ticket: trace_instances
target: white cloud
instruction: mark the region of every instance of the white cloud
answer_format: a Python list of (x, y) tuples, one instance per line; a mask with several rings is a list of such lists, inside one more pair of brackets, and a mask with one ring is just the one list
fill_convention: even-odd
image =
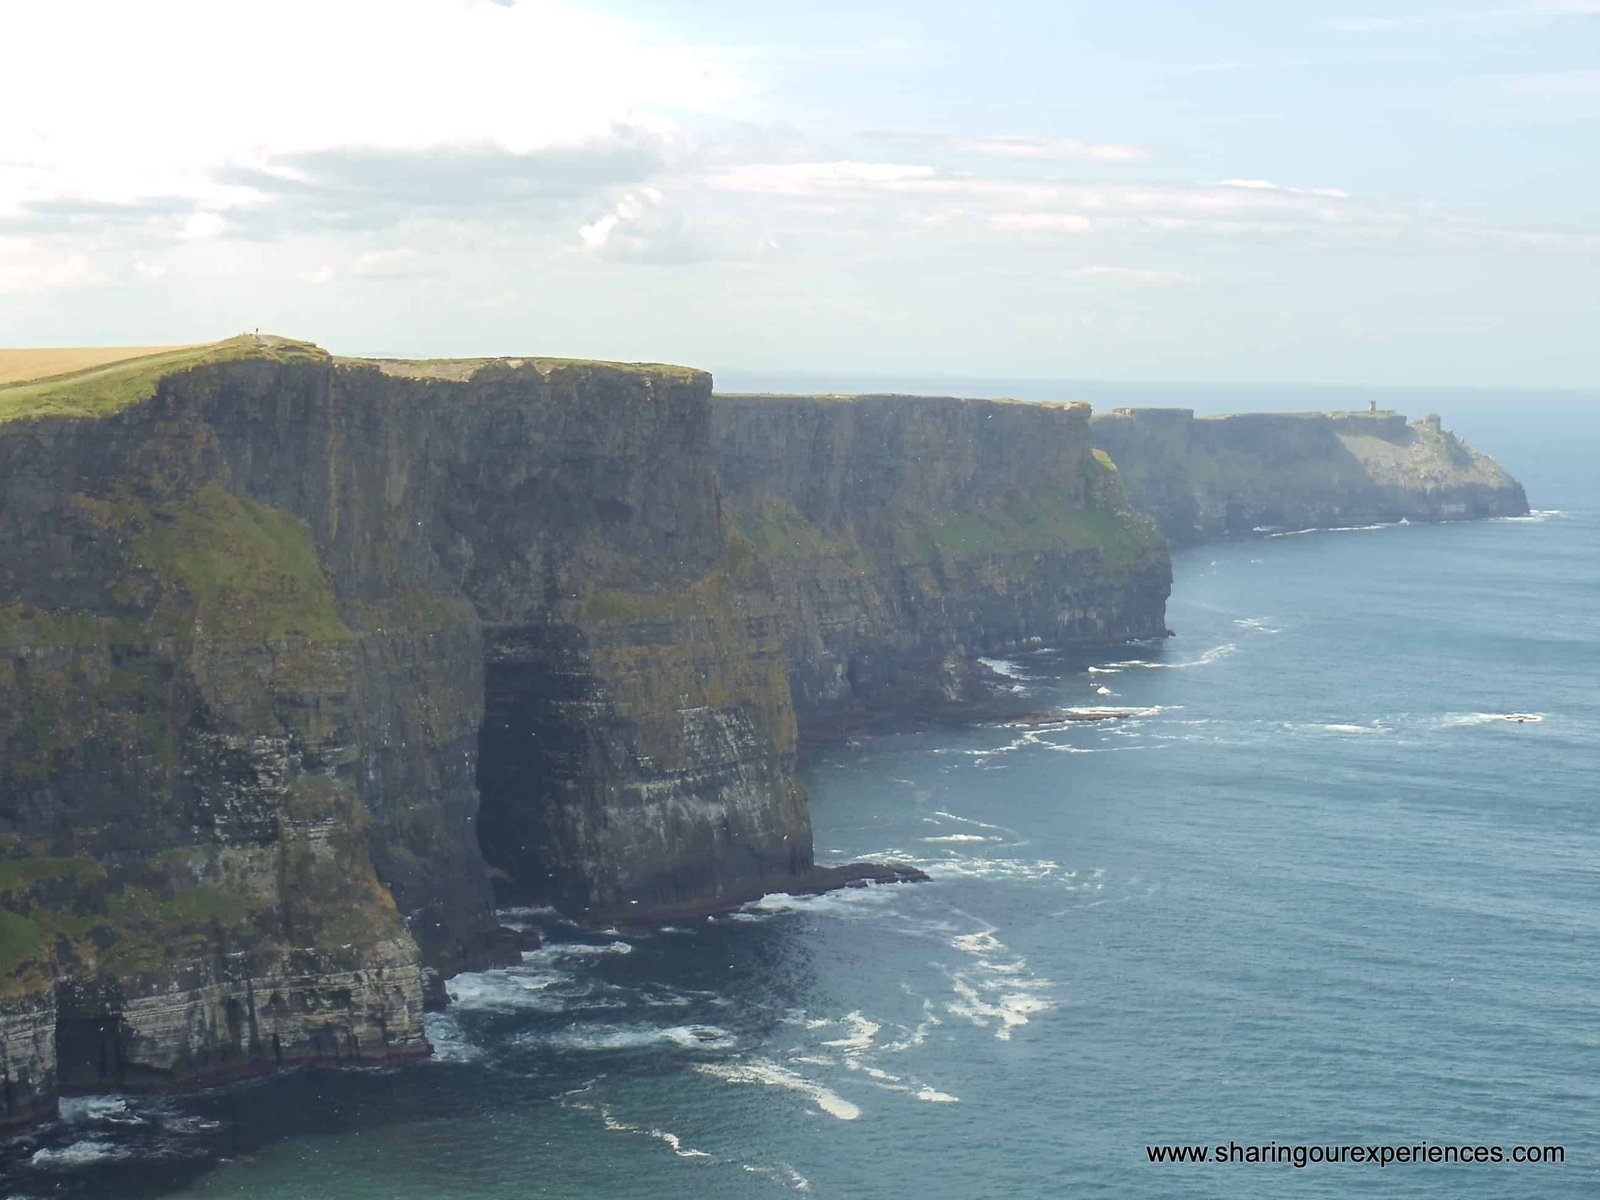
[(26, 294), (79, 285), (92, 285), (103, 281), (103, 275), (93, 266), (89, 256), (81, 253), (64, 253), (31, 239), (0, 237), (0, 293)]
[(306, 269), (296, 272), (295, 278), (301, 282), (315, 286), (322, 286), (332, 281), (336, 274), (331, 267), (325, 265), (319, 267)]
[(1300, 195), (1320, 196), (1340, 199), (1349, 198), (1350, 193), (1344, 189), (1321, 187), (1303, 188), (1282, 186), (1263, 179), (1226, 179), (1219, 182), (1216, 186), (1267, 191), (1272, 191)]
[(203, 211), (194, 211), (184, 222), (181, 235), (184, 240), (202, 240), (217, 237), (228, 228), (227, 220), (215, 212)]
[(1600, 68), (1563, 70), (1533, 71), (1505, 77), (1500, 81), (1502, 90), (1508, 94), (1522, 99), (1555, 102), (1595, 99), (1600, 96)]
[(1185, 282), (1187, 277), (1180, 272), (1175, 271), (1116, 266), (1085, 266), (1069, 269), (1064, 273), (1070, 278), (1081, 278), (1102, 279), (1135, 284), (1161, 286)]
[(1079, 161), (1106, 163), (1136, 163), (1148, 160), (1148, 152), (1137, 146), (1113, 143), (1093, 143), (1075, 139), (1004, 135), (961, 140), (954, 143), (955, 148), (968, 153), (998, 157), (1038, 160)]
[(401, 246), (369, 251), (360, 254), (351, 268), (351, 274), (365, 279), (376, 280), (411, 278), (423, 273), (422, 256), (414, 247)]
[(1077, 214), (1037, 212), (1033, 213), (1019, 212), (1004, 212), (995, 215), (990, 222), (995, 229), (1026, 231), (1084, 233), (1092, 231), (1096, 226), (1090, 218)]
[(1600, 16), (1600, 0), (1527, 0), (1518, 6), (1419, 15), (1329, 19), (1325, 27), (1345, 32), (1384, 32), (1455, 25), (1466, 26), (1499, 27), (1521, 25), (1538, 25), (1567, 18)]
[(665, 199), (660, 192), (653, 188), (644, 188), (637, 192), (625, 195), (610, 211), (579, 229), (580, 240), (588, 250), (599, 251), (607, 247), (615, 234), (627, 224), (637, 224), (650, 212), (659, 208)]
[(676, 263), (731, 256), (726, 249), (707, 242), (691, 234), (682, 216), (656, 187), (646, 187), (624, 194), (607, 213), (578, 228), (579, 239), (584, 250), (598, 257), (641, 262)]
[(924, 165), (851, 161), (741, 165), (715, 174), (708, 181), (713, 188), (778, 195), (806, 196), (833, 191), (847, 191), (877, 188), (933, 180), (938, 174), (934, 167)]
[[(736, 94), (732, 76), (718, 61), (696, 51), (652, 44), (631, 24), (558, 0), (523, 0), (511, 7), (481, 0), (276, 0), (266, 8), (195, 0), (77, 0), (70, 4), (18, 4), (6, 11), (6, 43), (36, 52), (10, 54), (0, 80), (0, 201), (0, 220), (94, 204), (202, 209), (210, 216), (272, 204), (282, 187), (306, 182), (306, 157), (356, 151), (375, 156), (440, 151), (516, 157), (612, 142), (619, 128), (643, 129), (659, 141), (677, 135), (676, 125), (652, 109), (711, 109)], [(65, 68), (78, 85), (61, 86)], [(68, 56), (43, 51), (70, 46)]]

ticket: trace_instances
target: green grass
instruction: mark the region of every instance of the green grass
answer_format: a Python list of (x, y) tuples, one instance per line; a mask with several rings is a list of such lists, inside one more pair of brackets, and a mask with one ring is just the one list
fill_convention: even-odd
[(0, 423), (45, 417), (102, 418), (152, 398), (162, 380), (175, 373), (197, 366), (257, 359), (279, 362), (298, 361), (327, 361), (327, 355), (309, 342), (244, 335), (223, 341), (140, 358), (52, 378), (0, 388)]
[(105, 924), (116, 933), (116, 941), (106, 949), (101, 963), (108, 972), (122, 973), (160, 971), (176, 961), (212, 950), (219, 932), (239, 929), (254, 920), (261, 910), (252, 898), (210, 885), (189, 886), (166, 899), (142, 887), (129, 887), (109, 898)]
[(1044, 492), (1012, 497), (1002, 505), (975, 509), (925, 521), (903, 518), (893, 526), (897, 543), (914, 560), (930, 561), (941, 558), (1027, 553), (1053, 549), (1083, 550), (1098, 549), (1109, 562), (1127, 564), (1163, 543), (1153, 524), (1129, 511), (1076, 504), (1067, 497)]
[(307, 525), (291, 514), (234, 495), (211, 483), (169, 510), (153, 512), (146, 532), (133, 549), (129, 563), (153, 569), (163, 579), (179, 583), (193, 599), (201, 626), (208, 634), (247, 637), (303, 636), (319, 641), (347, 641), (354, 637), (338, 613), (332, 589), (320, 567)]
[(451, 359), (410, 359), (338, 358), (340, 364), (376, 367), (389, 373), (420, 378), (459, 381), (476, 380), (481, 382), (508, 375), (530, 367), (546, 375), (570, 371), (603, 370), (641, 378), (678, 383), (696, 382), (707, 375), (703, 370), (674, 364), (510, 355)]
[(747, 542), (758, 557), (767, 560), (801, 560), (825, 557), (835, 557), (853, 565), (863, 562), (863, 554), (853, 535), (831, 536), (806, 519), (788, 501), (772, 496), (741, 498), (730, 506), (729, 514), (735, 530)]
[(0, 908), (0, 999), (30, 990), (29, 981), (17, 977), (19, 970), (25, 965), (43, 958), (45, 950), (45, 931), (31, 918), (7, 908)]
[(99, 878), (104, 871), (95, 860), (85, 857), (43, 856), (0, 860), (0, 896), (7, 896), (28, 889), (41, 882), (59, 879)]

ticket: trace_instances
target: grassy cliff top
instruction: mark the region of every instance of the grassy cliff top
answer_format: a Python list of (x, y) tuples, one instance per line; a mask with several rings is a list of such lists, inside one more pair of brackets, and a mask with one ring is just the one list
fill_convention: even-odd
[(626, 375), (678, 383), (694, 382), (706, 374), (700, 370), (675, 364), (622, 362), (537, 356), (490, 356), (486, 357), (446, 359), (403, 359), (340, 357), (334, 360), (341, 365), (373, 367), (388, 375), (400, 378), (462, 382), (470, 381), (487, 369), (499, 368), (508, 371), (531, 369), (545, 376), (562, 371), (595, 369), (618, 372)]
[(308, 360), (374, 367), (390, 375), (406, 378), (467, 381), (484, 373), (532, 369), (547, 377), (560, 371), (597, 369), (672, 383), (696, 382), (706, 377), (703, 371), (671, 364), (610, 362), (544, 357), (495, 357), (425, 360), (334, 358), (314, 343), (276, 336), (247, 334), (211, 343), (182, 346), (0, 350), (0, 424), (40, 417), (98, 418), (112, 415), (150, 398), (165, 377), (193, 367), (248, 360), (279, 362)]
[[(165, 377), (196, 366), (254, 359), (285, 361), (327, 358), (326, 353), (311, 343), (273, 336), (248, 334), (212, 343), (179, 347), (135, 349), (129, 358), (127, 348), (84, 349), (64, 351), (28, 350), (0, 351), (0, 406), (0, 423), (43, 417), (97, 418), (111, 415), (149, 398)], [(63, 365), (76, 367), (58, 375), (24, 374)]]
[(1010, 405), (1035, 409), (1088, 410), (1091, 406), (1085, 401), (1028, 401), (1005, 397), (969, 397), (917, 395), (898, 393), (821, 393), (805, 394), (738, 392), (716, 392), (716, 398), (725, 400), (765, 402), (816, 401), (839, 403), (876, 403), (890, 401), (929, 401), (971, 404), (987, 404)]

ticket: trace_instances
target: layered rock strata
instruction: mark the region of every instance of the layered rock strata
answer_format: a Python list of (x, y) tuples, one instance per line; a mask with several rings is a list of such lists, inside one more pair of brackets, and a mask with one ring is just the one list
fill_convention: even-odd
[(497, 940), (480, 835), (515, 888), (579, 911), (759, 894), (811, 869), (810, 829), (793, 766), (795, 729), (780, 653), (733, 587), (707, 438), (709, 378), (695, 371), (539, 361), (420, 364), (336, 362), (311, 346), (263, 339), (139, 381), (132, 395), (68, 385), (0, 424), (0, 1125), (21, 1124), (51, 1110), (57, 1090), (154, 1087), (309, 1062), (385, 1062), (428, 1053), (420, 1022), (426, 975), (486, 964), (509, 948)]
[(794, 701), (803, 729), (813, 733), (873, 719), (923, 714), (975, 697), (974, 658), (1027, 646), (1087, 644), (1162, 635), (1171, 577), (1167, 547), (1152, 523), (1129, 506), (1114, 466), (1090, 446), (1088, 405), (898, 396), (816, 397), (719, 395), (714, 400), (712, 438), (731, 525), (756, 561), (754, 592), (770, 604), (780, 624)]

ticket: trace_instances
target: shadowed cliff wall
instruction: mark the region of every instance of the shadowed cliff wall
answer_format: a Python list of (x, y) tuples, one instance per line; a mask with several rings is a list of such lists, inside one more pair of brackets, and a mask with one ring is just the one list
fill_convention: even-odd
[[(793, 767), (795, 729), (780, 657), (734, 595), (707, 438), (709, 378), (697, 372), (542, 362), (435, 364), (336, 363), (312, 347), (272, 341), (242, 356), (165, 375), (147, 397), (95, 417), (46, 416), (0, 423), (0, 1057), (5, 1125), (51, 1109), (56, 1090), (157, 1086), (308, 1061), (376, 1061), (427, 1053), (420, 1023), (424, 964), (445, 973), (488, 960), (493, 909), (478, 831), (480, 781), (497, 863), (525, 893), (580, 909), (763, 892), (810, 866), (810, 830)], [(545, 749), (518, 757), (498, 748), (543, 732)], [(480, 772), (479, 734), (494, 753)]]

